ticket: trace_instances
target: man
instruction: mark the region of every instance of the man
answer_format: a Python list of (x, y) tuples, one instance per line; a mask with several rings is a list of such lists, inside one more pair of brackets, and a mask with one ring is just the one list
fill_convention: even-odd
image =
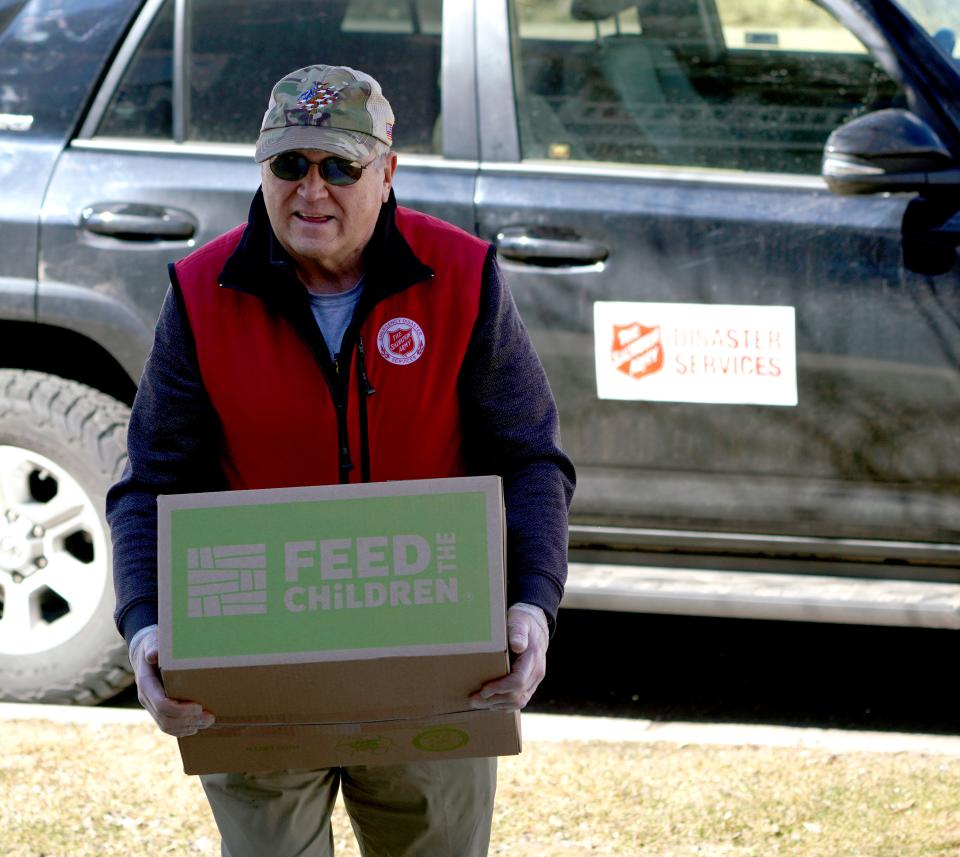
[[(513, 710), (524, 707), (544, 674), (546, 646), (566, 577), (566, 517), (574, 481), (573, 467), (558, 447), (557, 414), (547, 383), (489, 245), (446, 223), (397, 206), (391, 189), (398, 158), (391, 150), (394, 116), (376, 80), (354, 69), (319, 65), (294, 71), (274, 86), (255, 151), (263, 177), (246, 222), (176, 263), (133, 410), (128, 437), (129, 465), (106, 501), (113, 536), (118, 627), (128, 641), (141, 702), (165, 732), (182, 737), (212, 725), (215, 717), (197, 704), (166, 698), (157, 669), (156, 495), (167, 493), (425, 478), (494, 473), (504, 479), (508, 540), (508, 635), (514, 658), (510, 674), (479, 689), (465, 705)], [(495, 759), (475, 759), (407, 765), (201, 777), (223, 839), (222, 854), (238, 857), (332, 854), (329, 814), (340, 786), (364, 855), (459, 857), (487, 854), (495, 784)]]

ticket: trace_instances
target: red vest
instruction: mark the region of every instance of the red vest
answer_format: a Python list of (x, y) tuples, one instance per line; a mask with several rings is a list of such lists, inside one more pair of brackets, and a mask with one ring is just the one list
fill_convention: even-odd
[[(242, 225), (199, 249), (175, 265), (195, 341), (202, 380), (222, 423), (222, 465), (231, 488), (285, 487), (339, 482), (337, 417), (332, 394), (311, 349), (288, 319), (270, 310), (260, 297), (218, 284), (219, 275), (243, 234)], [(454, 476), (465, 472), (461, 451), (462, 432), (457, 379), (478, 313), (482, 273), (488, 245), (456, 227), (412, 210), (397, 208), (396, 225), (417, 257), (435, 272), (435, 278), (413, 285), (378, 302), (361, 325), (367, 374), (375, 393), (366, 399), (372, 481), (380, 481)], [(360, 458), (357, 348), (351, 353), (346, 415), (349, 446), (354, 463)], [(350, 481), (361, 481), (359, 465), (349, 472)]]

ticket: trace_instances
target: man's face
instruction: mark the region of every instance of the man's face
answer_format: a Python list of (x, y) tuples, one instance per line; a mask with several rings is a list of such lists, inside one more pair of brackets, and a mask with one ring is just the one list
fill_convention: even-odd
[[(306, 176), (298, 181), (287, 181), (274, 175), (267, 160), (261, 164), (263, 195), (269, 219), (277, 238), (293, 259), (306, 286), (317, 291), (338, 291), (352, 286), (362, 273), (362, 253), (373, 232), (382, 204), (387, 201), (396, 165), (396, 155), (391, 152), (381, 160), (375, 160), (364, 169), (360, 179), (350, 186), (335, 186), (327, 183), (312, 165)], [(317, 163), (332, 155), (320, 150), (297, 150), (312, 163)]]

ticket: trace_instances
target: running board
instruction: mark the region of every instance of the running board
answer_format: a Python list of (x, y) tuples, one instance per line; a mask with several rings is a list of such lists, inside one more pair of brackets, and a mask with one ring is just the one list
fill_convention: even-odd
[(736, 618), (960, 629), (960, 584), (914, 581), (783, 574), (599, 564), (571, 563), (562, 606), (567, 608)]

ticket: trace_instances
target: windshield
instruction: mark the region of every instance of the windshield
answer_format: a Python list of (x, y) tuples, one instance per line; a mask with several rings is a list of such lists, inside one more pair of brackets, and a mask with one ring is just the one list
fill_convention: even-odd
[(955, 0), (899, 0), (900, 4), (933, 38), (946, 55), (960, 62), (960, 4)]

